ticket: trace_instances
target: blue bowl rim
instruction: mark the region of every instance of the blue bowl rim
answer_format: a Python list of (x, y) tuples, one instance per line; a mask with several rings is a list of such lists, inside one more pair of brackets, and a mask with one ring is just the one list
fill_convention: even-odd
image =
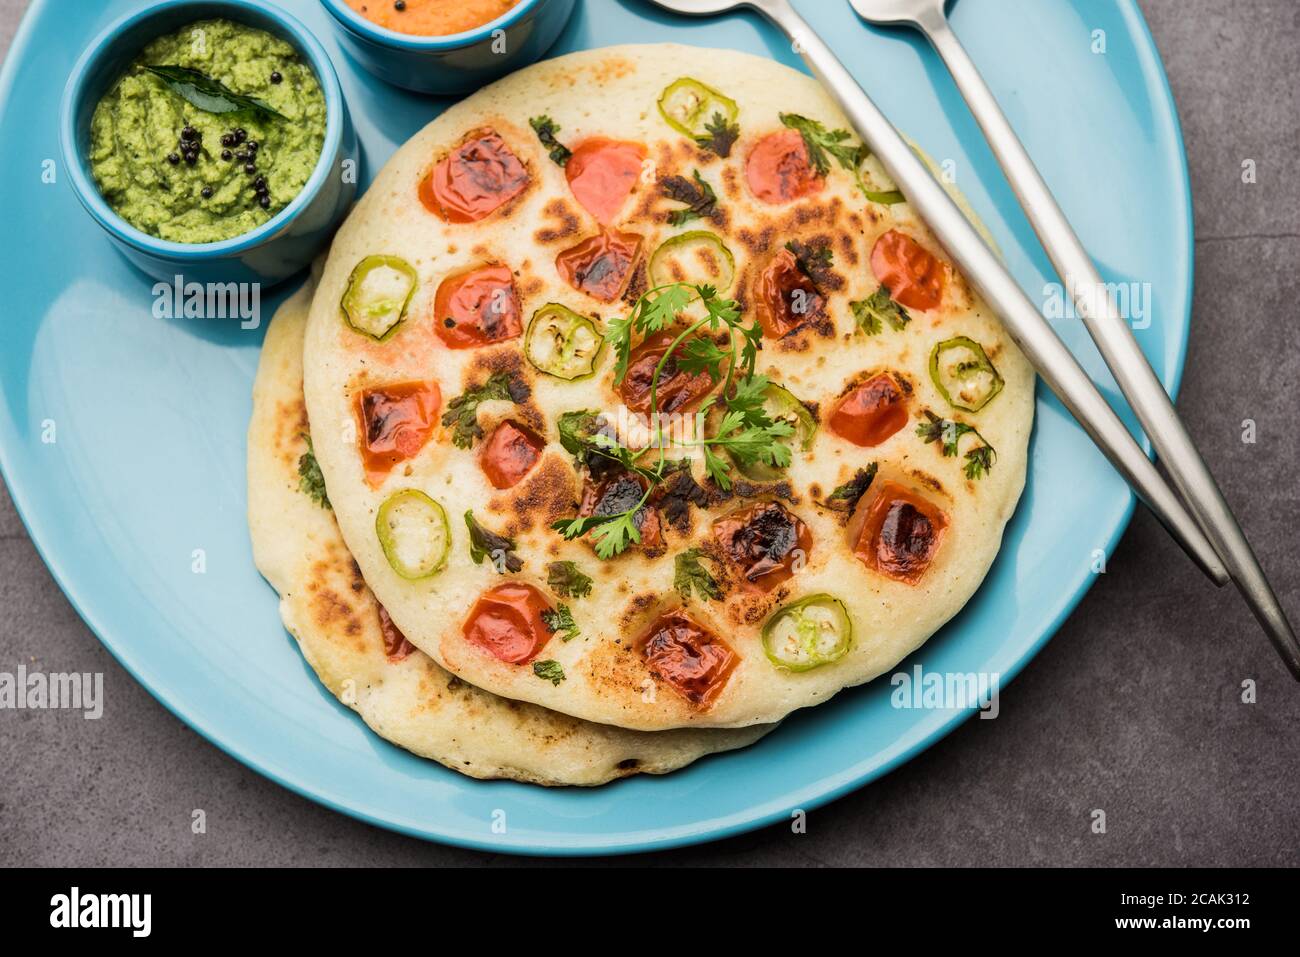
[[(116, 238), (144, 252), (170, 260), (192, 262), (231, 257), (259, 246), (282, 230), (315, 199), (330, 174), (343, 143), (345, 101), (339, 77), (323, 46), (301, 21), (288, 12), (255, 0), (163, 0), (116, 20), (99, 35), (76, 62), (61, 104), (60, 128), (64, 160), (79, 200), (96, 221)], [(325, 141), (314, 172), (296, 198), (274, 217), (252, 231), (214, 243), (190, 244), (163, 240), (134, 227), (109, 206), (88, 168), (85, 151), (78, 137), (77, 120), (91, 69), (115, 46), (126, 31), (156, 16), (182, 11), (188, 7), (226, 7), (235, 13), (254, 13), (279, 22), (314, 69), (325, 97), (327, 117)]]
[(523, 17), (525, 13), (547, 0), (519, 0), (518, 4), (496, 19), (470, 31), (438, 37), (421, 37), (384, 28), (353, 10), (344, 0), (321, 0), (322, 5), (343, 27), (363, 37), (392, 48), (410, 52), (429, 52), (459, 49), (472, 46), (490, 37), (495, 30), (507, 28)]

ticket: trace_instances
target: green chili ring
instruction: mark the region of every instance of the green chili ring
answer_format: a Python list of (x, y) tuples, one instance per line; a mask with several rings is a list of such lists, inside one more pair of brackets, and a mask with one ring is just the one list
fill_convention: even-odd
[[(944, 399), (955, 409), (972, 413), (980, 411), (1003, 389), (1005, 382), (979, 343), (965, 336), (960, 336), (937, 343), (932, 351), (929, 366), (931, 380)], [(963, 358), (955, 353), (966, 353), (970, 358)]]
[(891, 205), (906, 202), (906, 198), (889, 176), (878, 159), (874, 154), (867, 154), (859, 165), (857, 172), (857, 182), (864, 195), (872, 202), (884, 205)]
[(558, 303), (550, 303), (535, 312), (525, 333), (524, 352), (530, 363), (541, 373), (568, 381), (574, 381), (590, 377), (594, 372), (605, 341), (592, 320)]
[(391, 567), (401, 577), (410, 580), (426, 579), (441, 571), (447, 562), (451, 543), (450, 529), (445, 511), (441, 505), (423, 492), (415, 489), (407, 489), (394, 494), (381, 505), (376, 518), (376, 531), (380, 544)]
[(691, 77), (682, 77), (670, 84), (662, 93), (657, 104), (662, 117), (674, 130), (693, 139), (698, 139), (707, 135), (707, 123), (711, 121), (715, 113), (720, 113), (729, 124), (735, 122), (739, 114), (739, 108), (736, 102), (715, 89)]
[(399, 257), (383, 255), (365, 257), (354, 269), (340, 304), (346, 322), (354, 331), (380, 342), (388, 340), (405, 320), (407, 311), (418, 284), (418, 275), (414, 267)]
[(779, 609), (768, 619), (761, 632), (765, 653), (774, 666), (794, 672), (805, 672), (837, 660), (847, 654), (852, 642), (852, 623), (843, 602), (829, 594), (814, 594)]
[[(735, 262), (734, 255), (717, 234), (706, 230), (693, 230), (671, 237), (659, 246), (651, 256), (648, 266), (648, 280), (652, 289), (679, 281), (700, 285), (711, 285), (720, 293), (725, 294), (731, 289), (735, 275)], [(693, 247), (712, 252), (716, 256), (720, 269), (716, 279), (707, 276), (697, 279), (690, 276), (678, 281), (670, 272), (670, 265), (674, 258), (680, 263)]]
[[(818, 426), (816, 420), (806, 406), (788, 390), (775, 383), (769, 383), (764, 392), (763, 409), (772, 421), (786, 419), (794, 426), (794, 438), (800, 451), (806, 452), (811, 448)], [(732, 459), (741, 474), (752, 481), (774, 481), (780, 478), (784, 471), (760, 462), (743, 463), (733, 455)]]

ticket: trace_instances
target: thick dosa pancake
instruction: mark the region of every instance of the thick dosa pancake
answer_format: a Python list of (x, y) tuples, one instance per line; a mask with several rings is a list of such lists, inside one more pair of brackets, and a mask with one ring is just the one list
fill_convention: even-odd
[[(551, 60), (522, 71), (453, 106), (395, 154), (335, 240), (312, 311), (305, 350), (307, 402), (342, 531), (366, 579), (410, 640), (449, 670), (488, 690), (582, 717), (639, 729), (738, 726), (771, 721), (887, 671), (943, 625), (973, 594), (992, 563), (1023, 486), (1033, 410), (1033, 372), (996, 319), (955, 270), (909, 205), (870, 201), (834, 157), (846, 120), (813, 79), (766, 60), (730, 51), (659, 45), (609, 48)], [(576, 278), (560, 273), (561, 254), (606, 235), (591, 208), (612, 231), (640, 235), (646, 255), (670, 237), (698, 229), (715, 233), (735, 257), (734, 279), (721, 294), (738, 299), (744, 320), (762, 319), (765, 284), (787, 256), (787, 278), (825, 300), (794, 333), (765, 332), (756, 368), (796, 396), (821, 427), (777, 482), (712, 485), (697, 456), (692, 473), (703, 492), (652, 513), (662, 533), (604, 562), (593, 553), (590, 536), (567, 542), (551, 526), (609, 498), (561, 443), (561, 414), (596, 409), (616, 419), (624, 398), (614, 383), (615, 349), (606, 346), (586, 379), (541, 374), (524, 356), (529, 320), (554, 302), (593, 319), (601, 332), (629, 313), (647, 285), (643, 267), (633, 271), (621, 299), (605, 304), (596, 297), (616, 255)], [(454, 350), (446, 342), (460, 328), (437, 300), (446, 279), (486, 267), (504, 267), (513, 280), (518, 322), (491, 345)], [(563, 596), (548, 587), (549, 567), (570, 560), (595, 581), (589, 597), (564, 600), (581, 634), (571, 641), (561, 628), (529, 647), (481, 626), (481, 615), (501, 611), (493, 590), (504, 583), (557, 611)], [(367, 468), (361, 446), (375, 439), (365, 403), (410, 383), (438, 389), (440, 414), (384, 475)], [(684, 74), (737, 101), (739, 138), (725, 159), (672, 128), (655, 104), (680, 93)], [(647, 162), (620, 211), (603, 188), (580, 204), (572, 165), (597, 136), (644, 146)], [(346, 292), (375, 256), (402, 257), (415, 281), (404, 321), (371, 329)], [(485, 451), (508, 425), (545, 443), (539, 459), (518, 483), (502, 490), (487, 480)], [(742, 538), (763, 555), (780, 544), (795, 573), (769, 590), (753, 587), (754, 567), (735, 557)], [(852, 399), (864, 407), (903, 410), (907, 421), (886, 437), (834, 422)], [(718, 201), (686, 224), (668, 221), (684, 202), (667, 197), (671, 176), (691, 184), (697, 171)], [(459, 169), (465, 195), (479, 190), (510, 199), (486, 217), (442, 203), (437, 192)], [(478, 558), (464, 517), (468, 511), (487, 530), (514, 541), (512, 568)], [(836, 604), (823, 598), (821, 624), (805, 618), (796, 603), (822, 594), (835, 597), (851, 627), (851, 640), (816, 643)], [(678, 554), (696, 548), (719, 593), (681, 595)], [(812, 155), (790, 115), (818, 121), (827, 159), (824, 177), (809, 176)], [(460, 434), (468, 397), (497, 373), (510, 385), (477, 406), (478, 434)], [(938, 386), (930, 368), (937, 357), (948, 374), (984, 384), (970, 395)], [(449, 535), (449, 547), (414, 568), (401, 555)], [(842, 506), (873, 468), (877, 471), (851, 522)], [(433, 525), (406, 537), (396, 501)], [(736, 536), (725, 531), (740, 510), (762, 507), (766, 532), (747, 511)], [(783, 659), (769, 660), (764, 631), (786, 645)], [(549, 156), (557, 142), (575, 153), (564, 169)], [(620, 163), (597, 167), (594, 180), (618, 178)], [(532, 607), (499, 614), (490, 624), (539, 613)], [(997, 369), (1001, 391), (991, 389), (984, 368)], [(831, 252), (830, 264), (813, 262), (817, 248)], [(833, 635), (848, 635), (842, 618), (831, 623)], [(803, 157), (779, 153), (791, 140)], [(890, 267), (900, 249), (907, 268)]]
[(282, 619), (323, 684), (382, 737), (417, 754), (476, 778), (506, 778), (548, 785), (594, 785), (641, 772), (664, 774), (711, 753), (743, 747), (760, 738), (770, 727), (637, 732), (583, 721), (533, 705), (495, 697), (453, 677), (417, 650), (395, 659), (388, 656), (377, 603), (361, 578), (330, 511), (303, 491), (299, 465), (308, 449), (308, 424), (302, 397), (302, 344), (311, 292), (307, 286), (285, 303), (268, 329), (254, 390), (254, 408), (249, 435), (249, 521), (257, 567), (281, 595)]

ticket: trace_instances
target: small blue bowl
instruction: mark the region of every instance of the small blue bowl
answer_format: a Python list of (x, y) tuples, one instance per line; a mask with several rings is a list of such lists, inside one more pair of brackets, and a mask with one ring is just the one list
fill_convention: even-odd
[(523, 0), (502, 16), (474, 30), (448, 36), (424, 37), (387, 30), (353, 10), (344, 0), (320, 0), (338, 25), (341, 43), (360, 65), (387, 83), (425, 94), (453, 95), (471, 92), (506, 74), (537, 61), (552, 46), (572, 15), (576, 0)]
[[(323, 47), (295, 17), (255, 0), (168, 0), (118, 20), (93, 42), (75, 66), (62, 100), (60, 126), (64, 162), (79, 200), (131, 263), (153, 278), (170, 282), (180, 275), (188, 282), (210, 283), (245, 282), (269, 286), (289, 278), (308, 265), (330, 238), (357, 193), (357, 139), (337, 75)], [(107, 204), (96, 183), (87, 160), (91, 121), (97, 104), (148, 42), (197, 21), (220, 17), (263, 30), (288, 41), (313, 68), (325, 95), (328, 122), (321, 158), (303, 191), (277, 216), (251, 232), (217, 243), (187, 244), (162, 240), (130, 225)]]

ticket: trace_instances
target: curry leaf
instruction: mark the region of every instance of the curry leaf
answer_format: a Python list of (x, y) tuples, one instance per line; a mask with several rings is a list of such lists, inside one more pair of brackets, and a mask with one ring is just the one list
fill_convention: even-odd
[(233, 92), (218, 81), (197, 70), (174, 65), (145, 65), (144, 69), (162, 80), (170, 90), (198, 109), (211, 114), (224, 114), (242, 112), (255, 112), (269, 117), (287, 119), (263, 100)]

